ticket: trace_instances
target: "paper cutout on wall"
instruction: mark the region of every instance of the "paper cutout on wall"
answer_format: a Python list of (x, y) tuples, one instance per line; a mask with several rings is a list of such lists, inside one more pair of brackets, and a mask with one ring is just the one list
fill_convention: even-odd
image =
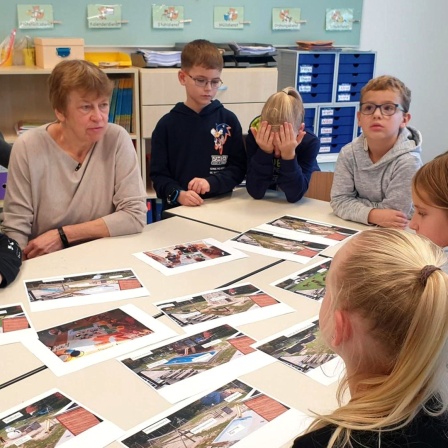
[(184, 29), (184, 7), (182, 6), (152, 5), (152, 19), (153, 28), (162, 29)]
[(22, 5), (17, 5), (18, 17), (18, 27), (21, 29), (43, 29), (54, 28), (53, 11), (53, 6), (49, 4), (35, 5), (24, 4)]
[(300, 8), (273, 8), (272, 13), (272, 30), (300, 30), (300, 15), (301, 11)]
[(244, 23), (244, 7), (240, 6), (234, 7), (230, 7), (214, 6), (214, 28), (225, 29), (243, 29)]
[(89, 29), (90, 28), (102, 29), (107, 28), (121, 28), (122, 22), (123, 24), (122, 17), (121, 5), (88, 4), (87, 9), (87, 17)]
[(326, 9), (326, 31), (348, 31), (352, 30), (353, 20), (353, 9), (345, 9)]

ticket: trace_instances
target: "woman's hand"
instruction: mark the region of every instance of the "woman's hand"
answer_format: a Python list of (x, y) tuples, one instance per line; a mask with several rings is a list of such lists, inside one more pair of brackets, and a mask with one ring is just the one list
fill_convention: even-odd
[(45, 232), (34, 239), (29, 241), (27, 245), (23, 250), (23, 257), (25, 260), (34, 258), (39, 256), (57, 251), (63, 249), (63, 245), (61, 240), (57, 229)]

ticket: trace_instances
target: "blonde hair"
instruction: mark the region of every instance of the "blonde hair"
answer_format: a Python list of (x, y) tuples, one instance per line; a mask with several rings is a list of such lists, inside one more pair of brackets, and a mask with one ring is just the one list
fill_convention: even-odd
[(304, 119), (305, 112), (302, 99), (298, 91), (292, 87), (286, 87), (286, 88), (270, 96), (263, 107), (261, 114), (261, 121), (267, 121), (272, 127), (272, 131), (277, 131), (279, 126), (287, 122), (291, 123), (295, 132), (298, 133), (301, 125)]
[[(384, 350), (364, 355), (384, 364), (383, 357), (386, 353), (387, 372), (374, 374), (367, 378), (357, 378), (356, 390), (347, 404), (342, 404), (343, 395), (347, 389), (349, 379), (345, 377), (338, 389), (339, 408), (329, 415), (318, 415), (309, 431), (331, 424), (337, 426), (327, 447), (340, 447), (351, 446), (350, 439), (352, 430), (384, 431), (406, 426), (422, 410), (433, 416), (440, 415), (448, 410), (448, 275), (434, 266), (439, 267), (446, 261), (442, 250), (425, 237), (394, 229), (375, 229), (362, 232), (347, 243), (347, 256), (340, 261), (335, 279), (337, 293), (331, 299), (335, 308), (358, 312), (371, 324), (370, 335)], [(423, 268), (428, 265), (432, 266), (429, 273)]]
[[(414, 176), (412, 182), (412, 189), (414, 194), (421, 200), (428, 205), (434, 206), (437, 208), (448, 210), (448, 151), (443, 154), (438, 156), (434, 159), (421, 167)], [(430, 204), (427, 203), (429, 200)]]
[(363, 96), (370, 91), (380, 91), (389, 90), (397, 92), (401, 98), (401, 105), (406, 113), (409, 112), (410, 105), (411, 101), (411, 90), (401, 81), (397, 78), (392, 76), (387, 75), (383, 75), (370, 80), (361, 90), (361, 98), (360, 102), (363, 103)]
[(206, 69), (213, 69), (222, 71), (224, 63), (222, 54), (221, 53), (217, 46), (205, 39), (197, 39), (186, 44), (181, 53), (181, 69), (188, 70), (196, 66), (200, 66)]
[(69, 93), (73, 91), (79, 91), (85, 94), (95, 94), (97, 98), (101, 96), (110, 97), (113, 89), (113, 83), (103, 71), (94, 64), (88, 61), (82, 60), (66, 60), (58, 63), (54, 68), (48, 79), (49, 93), (49, 98), (53, 109), (63, 113), (66, 112), (68, 97)]

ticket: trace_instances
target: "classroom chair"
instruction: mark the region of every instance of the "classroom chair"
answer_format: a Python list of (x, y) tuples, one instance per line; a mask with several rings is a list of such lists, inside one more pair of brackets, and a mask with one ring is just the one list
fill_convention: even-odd
[(333, 181), (334, 173), (332, 172), (314, 171), (311, 177), (309, 187), (307, 193), (303, 196), (307, 197), (320, 200), (329, 202), (331, 198), (330, 195)]

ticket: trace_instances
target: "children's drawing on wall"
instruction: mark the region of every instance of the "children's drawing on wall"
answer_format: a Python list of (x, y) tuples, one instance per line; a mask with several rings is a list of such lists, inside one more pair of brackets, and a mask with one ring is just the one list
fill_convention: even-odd
[(300, 8), (288, 8), (284, 7), (282, 8), (273, 8), (272, 13), (272, 30), (300, 30), (300, 15), (301, 11)]
[(20, 29), (41, 29), (54, 28), (53, 10), (53, 6), (49, 4), (34, 5), (24, 4), (17, 5), (18, 17), (18, 25)]
[(122, 19), (122, 14), (121, 5), (114, 5), (92, 4), (87, 5), (87, 16), (88, 24), (89, 28), (96, 28), (100, 29), (109, 28), (121, 28), (123, 22)]
[(348, 31), (352, 30), (353, 20), (353, 9), (346, 8), (348, 9), (326, 9), (326, 31)]
[(166, 29), (184, 29), (184, 6), (153, 5), (152, 8), (153, 28)]
[(244, 7), (227, 7), (215, 6), (214, 9), (214, 28), (227, 29), (243, 29), (244, 23)]

